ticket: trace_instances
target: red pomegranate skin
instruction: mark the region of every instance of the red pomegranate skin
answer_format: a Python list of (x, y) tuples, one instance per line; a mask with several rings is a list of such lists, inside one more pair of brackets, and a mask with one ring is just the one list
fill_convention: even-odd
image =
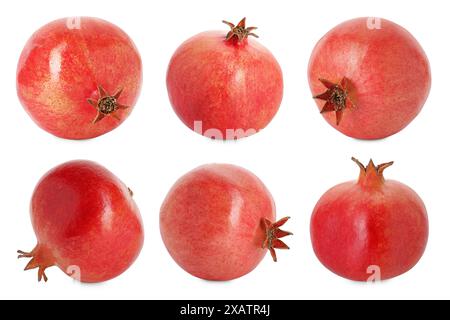
[[(392, 22), (384, 19), (364, 18), (358, 18), (343, 23), (332, 29), (318, 42), (313, 51), (309, 62), (308, 75), (310, 87), (314, 97), (323, 93), (328, 89), (318, 79), (325, 79), (337, 84), (344, 78), (349, 80), (348, 97), (351, 101), (343, 111), (342, 120), (337, 124), (336, 112), (326, 112), (322, 113), (326, 121), (336, 129), (348, 136), (360, 139), (381, 139), (392, 135), (402, 130), (419, 114), (428, 96), (431, 85), (431, 75), (429, 63), (425, 53), (418, 42), (407, 30)], [(325, 101), (317, 99), (317, 105), (321, 111), (325, 107)]]
[[(186, 126), (200, 134), (218, 139), (231, 140), (249, 136), (266, 127), (278, 111), (282, 100), (283, 92), (283, 80), (281, 68), (271, 52), (254, 39), (248, 38), (240, 40), (236, 38), (226, 39), (226, 32), (220, 31), (210, 31), (201, 33), (184, 42), (176, 51), (170, 61), (167, 73), (167, 85), (170, 101), (176, 113)], [(195, 122), (202, 124), (195, 127)]]
[(392, 163), (387, 164), (376, 167), (371, 160), (367, 168), (361, 165), (361, 173), (358, 181), (352, 181), (337, 185), (325, 193), (318, 202), (312, 214), (310, 230), (313, 247), (318, 258), (324, 266), (338, 275), (351, 280), (360, 281), (367, 281), (373, 274), (373, 265), (380, 269), (379, 279), (383, 280), (398, 276), (410, 270), (420, 259), (424, 253), (428, 237), (428, 221), (427, 214), (424, 204), (418, 195), (409, 187), (399, 182), (392, 180), (383, 180), (383, 170)]
[(190, 172), (177, 181), (170, 191), (161, 207), (160, 218), (160, 229), (163, 241), (173, 259), (187, 272), (197, 277), (207, 280), (223, 281), (230, 280), (240, 277), (250, 272), (260, 263), (268, 250), (262, 247), (266, 236), (262, 223), (264, 219), (275, 221), (275, 206), (271, 195), (262, 182), (254, 175), (245, 169), (231, 165), (219, 164), (210, 164), (198, 168)]
[(87, 161), (71, 161), (58, 166), (47, 173), (39, 182), (34, 191), (31, 202), (31, 220), (39, 244), (28, 257), (33, 258), (26, 269), (39, 268), (39, 279), (46, 278), (44, 272), (46, 267), (56, 265), (64, 272), (68, 273), (72, 270), (79, 269), (79, 281), (93, 283), (106, 281), (116, 277), (125, 271), (137, 258), (143, 245), (144, 237), (143, 226), (138, 208), (133, 200), (131, 191), (115, 176), (105, 168), (93, 162)]
[[(138, 98), (142, 81), (142, 68), (140, 56), (131, 39), (118, 27), (106, 21), (95, 18), (83, 17), (60, 19), (45, 25), (32, 35), (22, 52), (17, 69), (17, 90), (20, 101), (29, 115), (41, 128), (58, 137), (69, 139), (87, 139), (97, 137), (118, 127), (130, 114)], [(109, 97), (122, 90), (120, 96), (116, 101), (119, 108), (111, 113), (100, 113), (95, 103), (100, 99), (99, 87), (103, 88)]]

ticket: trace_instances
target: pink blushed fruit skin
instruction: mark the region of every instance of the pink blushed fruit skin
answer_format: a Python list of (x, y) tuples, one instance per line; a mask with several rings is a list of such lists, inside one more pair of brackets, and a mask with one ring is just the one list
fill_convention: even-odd
[[(348, 78), (350, 83), (349, 95), (356, 107), (350, 110), (345, 110), (342, 121), (337, 126), (335, 112), (323, 113), (325, 120), (336, 129), (348, 136), (359, 139), (382, 139), (397, 133), (407, 126), (420, 112), (429, 94), (431, 86), (431, 73), (429, 63), (425, 53), (415, 38), (404, 28), (390, 21), (384, 19), (376, 20), (372, 18), (359, 18), (344, 22), (331, 30), (318, 42), (313, 51), (310, 60), (308, 70), (308, 77), (311, 90), (314, 96), (324, 92), (325, 88), (319, 80), (321, 78), (337, 83), (344, 77)], [(319, 109), (323, 109), (324, 101), (316, 100)]]
[(361, 171), (360, 178), (356, 181), (351, 181), (340, 184), (327, 191), (320, 199), (314, 209), (311, 219), (311, 240), (315, 254), (324, 266), (339, 276), (355, 281), (367, 281), (377, 277), (381, 280), (391, 279), (407, 272), (416, 265), (424, 253), (427, 245), (429, 229), (427, 212), (424, 203), (416, 192), (409, 187), (394, 180), (384, 180), (383, 173), (377, 174), (372, 160), (365, 172)]
[(223, 138), (230, 140), (230, 135), (226, 130), (243, 130), (246, 137), (266, 127), (278, 111), (282, 100), (283, 92), (283, 78), (281, 68), (271, 52), (254, 39), (248, 38), (239, 43), (233, 40), (225, 41), (226, 32), (220, 31), (209, 31), (197, 35), (186, 41), (176, 50), (169, 64), (167, 75), (167, 85), (170, 101), (176, 113), (186, 126), (195, 131), (194, 122), (201, 122), (203, 132), (197, 132), (203, 134), (210, 129), (220, 131)]
[(32, 223), (38, 242), (35, 248), (31, 253), (19, 252), (23, 258), (31, 258), (25, 270), (39, 268), (38, 276), (46, 281), (45, 269), (54, 265), (59, 267), (62, 271), (84, 283), (97, 283), (110, 280), (118, 276), (127, 270), (137, 258), (143, 246), (144, 240), (144, 228), (139, 210), (133, 199), (131, 190), (126, 187), (122, 181), (111, 172), (99, 164), (84, 160), (77, 160), (64, 163), (54, 168), (44, 175), (37, 185), (33, 193), (30, 210)]
[(207, 280), (224, 281), (238, 278), (252, 271), (264, 257), (267, 251), (262, 246), (266, 235), (260, 221), (264, 218), (275, 222), (275, 205), (271, 195), (262, 182), (254, 175), (245, 169), (231, 165), (217, 164), (210, 164), (198, 168), (190, 172), (177, 181), (170, 191), (161, 207), (160, 220), (160, 229), (163, 241), (173, 259), (187, 272), (199, 278)]
[[(33, 34), (24, 47), (17, 68), (17, 94), (25, 110), (36, 124), (46, 131), (60, 138), (77, 140), (90, 139), (106, 134), (121, 125), (132, 111), (140, 93), (142, 82), (142, 62), (138, 51), (130, 37), (118, 27), (101, 19), (89, 17), (61, 19), (48, 23)], [(88, 103), (88, 99), (96, 100), (100, 98), (98, 91), (100, 85), (111, 95), (121, 89), (123, 90), (117, 102), (128, 107), (113, 113), (115, 117), (108, 116), (94, 124), (98, 112), (95, 107)]]

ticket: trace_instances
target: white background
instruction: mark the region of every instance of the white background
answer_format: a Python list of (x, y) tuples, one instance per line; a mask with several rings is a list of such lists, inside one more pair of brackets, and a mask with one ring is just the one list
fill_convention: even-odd
[[(1, 35), (0, 84), (1, 109), (0, 140), (1, 145), (0, 170), (0, 298), (88, 298), (206, 299), (401, 298), (450, 298), (449, 286), (450, 244), (449, 180), (448, 123), (450, 116), (448, 78), (450, 59), (448, 12), (445, 1), (287, 1), (241, 1), (237, 3), (226, 1), (61, 1), (41, 0), (37, 1), (10, 1), (2, 4), (0, 24)], [(81, 142), (66, 141), (53, 137), (37, 127), (23, 110), (16, 96), (15, 77), (17, 60), (27, 39), (37, 28), (56, 18), (84, 15), (100, 17), (117, 24), (133, 38), (142, 56), (144, 65), (144, 84), (142, 94), (130, 118), (118, 129), (97, 139)], [(306, 71), (310, 53), (319, 38), (337, 23), (360, 16), (379, 16), (396, 22), (408, 29), (419, 41), (427, 53), (432, 66), (433, 84), (430, 97), (419, 117), (401, 133), (382, 141), (368, 142), (352, 140), (332, 129), (319, 114), (308, 87)], [(28, 214), (29, 200), (36, 182), (51, 167), (72, 159), (93, 159), (110, 169), (133, 189), (145, 223), (146, 241), (139, 259), (125, 274), (109, 282), (96, 285), (82, 285), (74, 282), (57, 268), (48, 269), (49, 283), (38, 283), (35, 271), (22, 272), (25, 262), (16, 260), (16, 249), (33, 249), (35, 238)], [(226, 162), (240, 165), (256, 173), (271, 190), (277, 204), (279, 218), (288, 214), (293, 218), (286, 228), (296, 234), (288, 240), (292, 250), (279, 253), (279, 263), (272, 263), (269, 255), (252, 274), (231, 282), (207, 282), (194, 278), (179, 268), (168, 255), (159, 235), (159, 208), (168, 190), (180, 176), (197, 166), (208, 162)], [(268, 128), (253, 137), (234, 143), (213, 142), (193, 133), (182, 124), (171, 109), (165, 88), (165, 73), (170, 56), (181, 42), (199, 32), (212, 29), (227, 30), (221, 19), (237, 22), (245, 15), (249, 25), (259, 26), (260, 41), (273, 52), (284, 70), (285, 94), (280, 111)], [(430, 236), (427, 251), (418, 265), (404, 276), (375, 285), (353, 283), (332, 274), (319, 263), (312, 250), (309, 235), (309, 218), (316, 201), (330, 187), (346, 180), (356, 179), (359, 170), (350, 159), (354, 155), (366, 163), (372, 156), (376, 162), (395, 160), (395, 165), (386, 171), (386, 176), (403, 182), (416, 190), (426, 203), (430, 220)]]

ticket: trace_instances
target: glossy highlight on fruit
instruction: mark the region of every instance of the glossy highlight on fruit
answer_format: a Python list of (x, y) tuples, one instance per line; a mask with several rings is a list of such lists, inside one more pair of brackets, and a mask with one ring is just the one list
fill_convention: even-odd
[(23, 49), (17, 68), (17, 92), (22, 105), (30, 116), (41, 128), (58, 137), (69, 139), (87, 139), (97, 137), (118, 127), (130, 114), (138, 98), (142, 83), (142, 65), (140, 56), (134, 44), (127, 34), (116, 26), (101, 19), (86, 17), (80, 17), (56, 20), (44, 26), (34, 33)]
[(190, 128), (196, 132), (209, 138), (231, 140), (247, 137), (266, 127), (278, 111), (283, 95), (283, 80), (281, 68), (271, 52), (253, 38), (257, 37), (254, 31), (256, 27), (246, 27), (245, 17), (237, 25), (224, 21), (232, 30), (228, 32), (218, 31), (203, 32), (191, 38), (182, 44), (173, 55), (168, 68), (166, 81), (170, 100), (174, 110), (181, 120)]
[(160, 229), (163, 241), (173, 259), (187, 272), (197, 277), (207, 280), (225, 281), (240, 277), (252, 271), (260, 263), (267, 251), (271, 252), (273, 259), (277, 260), (275, 249), (288, 249), (287, 245), (279, 239), (292, 234), (279, 228), (286, 223), (289, 218), (284, 218), (276, 222), (275, 205), (269, 192), (262, 182), (254, 175), (245, 169), (231, 165), (221, 164), (210, 164), (198, 168), (190, 172), (177, 181), (170, 191), (161, 207), (160, 218)]
[(309, 62), (308, 73), (310, 87), (321, 113), (327, 122), (339, 131), (350, 137), (361, 139), (381, 139), (392, 135), (402, 130), (419, 114), (428, 96), (431, 85), (431, 72), (427, 57), (417, 40), (404, 28), (388, 20), (376, 18), (360, 18), (344, 22), (331, 30), (318, 42), (313, 51)]
[(82, 282), (103, 282), (116, 277), (128, 269), (138, 256), (143, 245), (144, 237), (143, 226), (138, 208), (132, 198), (132, 192), (115, 176), (105, 168), (91, 161), (78, 160), (65, 163), (56, 167), (48, 172), (39, 182), (34, 191), (31, 202), (31, 219), (38, 243), (34, 249), (30, 252), (19, 251), (19, 258), (31, 258), (25, 270), (37, 268), (39, 282), (42, 278), (46, 281), (45, 269), (52, 266), (57, 266), (65, 273)]
[(428, 237), (428, 220), (425, 206), (421, 199), (411, 188), (397, 181), (384, 179), (383, 171), (394, 163), (392, 162), (376, 166), (371, 159), (367, 167), (363, 166), (358, 160), (353, 159), (358, 165), (360, 169), (360, 175), (358, 180), (340, 184), (332, 188), (324, 194), (318, 202), (312, 214), (310, 227), (312, 244), (316, 255), (323, 265), (333, 272), (345, 278), (357, 281), (382, 280), (396, 277), (410, 270), (421, 258), (425, 250)]

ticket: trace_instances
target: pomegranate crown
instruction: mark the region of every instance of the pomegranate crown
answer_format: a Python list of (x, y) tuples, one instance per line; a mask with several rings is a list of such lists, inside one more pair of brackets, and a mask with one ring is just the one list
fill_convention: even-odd
[(366, 167), (356, 158), (352, 157), (352, 160), (359, 166), (360, 170), (360, 175), (358, 181), (359, 184), (363, 186), (368, 187), (378, 186), (382, 184), (385, 180), (383, 174), (384, 170), (389, 167), (395, 163), (393, 161), (381, 164), (377, 166), (374, 163), (372, 159), (370, 159), (369, 163)]
[(262, 221), (262, 222), (266, 235), (265, 239), (262, 246), (264, 249), (268, 249), (272, 257), (274, 262), (278, 262), (277, 261), (276, 249), (289, 249), (289, 246), (280, 239), (288, 236), (293, 235), (293, 233), (279, 229), (291, 218), (289, 217), (285, 217), (273, 223), (269, 220), (265, 218)]
[(230, 22), (223, 20), (222, 22), (228, 25), (231, 29), (228, 33), (226, 37), (226, 41), (235, 40), (239, 43), (243, 42), (246, 39), (250, 36), (252, 36), (258, 38), (258, 37), (259, 36), (252, 32), (258, 28), (256, 27), (246, 27), (246, 19), (245, 17), (236, 25)]
[(345, 77), (337, 83), (324, 79), (318, 79), (326, 89), (326, 91), (320, 94), (313, 97), (315, 99), (322, 100), (326, 101), (321, 110), (321, 114), (335, 112), (336, 116), (336, 126), (339, 126), (342, 120), (344, 113), (346, 109), (351, 109), (356, 107), (351, 98), (349, 94), (350, 90), (350, 81)]

